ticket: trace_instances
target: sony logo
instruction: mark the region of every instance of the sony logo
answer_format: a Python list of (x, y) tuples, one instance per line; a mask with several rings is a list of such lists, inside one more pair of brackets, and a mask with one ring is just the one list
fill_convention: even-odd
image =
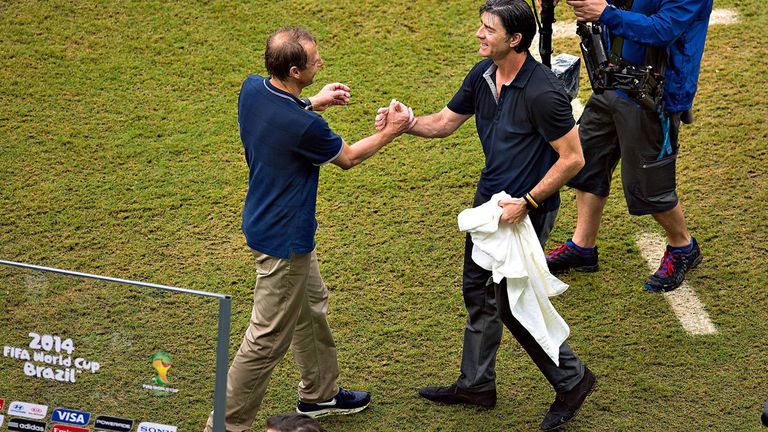
[(138, 432), (177, 432), (177, 426), (172, 426), (147, 422), (143, 422), (139, 424)]

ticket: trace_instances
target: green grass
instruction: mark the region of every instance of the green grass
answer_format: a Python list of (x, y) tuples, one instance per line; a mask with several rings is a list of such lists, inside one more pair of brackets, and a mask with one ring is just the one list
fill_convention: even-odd
[[(340, 81), (352, 87), (352, 104), (324, 114), (332, 127), (351, 143), (372, 132), (374, 111), (395, 96), (422, 114), (442, 109), (476, 60), (477, 3), (425, 0), (396, 3), (306, 0), (257, 4), (214, 1), (183, 5), (164, 2), (0, 2), (0, 258), (234, 295), (231, 354), (235, 353), (248, 321), (255, 273), (239, 227), (247, 173), (237, 128), (236, 102), (241, 80), (250, 73), (263, 73), (263, 43), (269, 32), (283, 25), (306, 25), (315, 33), (326, 65), (307, 95), (327, 82)], [(569, 431), (758, 431), (760, 407), (768, 397), (768, 297), (766, 272), (768, 118), (764, 31), (768, 23), (763, 1), (716, 0), (715, 7), (732, 7), (742, 12), (741, 24), (710, 28), (695, 107), (697, 121), (680, 132), (679, 189), (690, 227), (702, 245), (706, 261), (688, 277), (721, 333), (697, 338), (684, 333), (664, 298), (641, 291), (648, 270), (634, 242), (639, 233), (660, 231), (650, 218), (628, 217), (617, 177), (601, 228), (601, 273), (564, 277), (572, 287), (553, 302), (572, 328), (571, 345), (598, 376), (601, 384)], [(470, 204), (483, 159), (472, 121), (447, 140), (401, 137), (359, 168), (345, 172), (329, 166), (322, 169), (318, 213), (318, 256), (332, 297), (329, 317), (338, 344), (342, 386), (372, 390), (375, 403), (361, 415), (322, 421), (329, 431), (470, 431), (535, 430), (552, 398), (551, 389), (516, 342), (507, 334), (498, 357), (499, 406), (490, 411), (427, 404), (415, 394), (421, 385), (451, 382), (457, 377), (465, 313), (459, 287), (463, 238), (456, 228), (456, 214)], [(171, 299), (105, 286), (49, 278), (45, 290), (35, 289), (37, 276), (3, 272), (0, 300), (7, 328), (0, 332), (0, 344), (24, 344), (33, 324), (53, 332), (77, 332), (88, 355), (114, 359), (122, 351), (143, 367), (161, 343), (179, 357), (199, 360), (172, 368), (190, 399), (149, 399), (136, 409), (198, 431), (209, 411), (210, 342), (214, 307), (191, 300)], [(7, 359), (0, 358), (0, 392), (39, 394), (38, 400), (92, 409), (99, 399), (109, 409), (129, 403), (121, 398), (131, 372), (118, 368), (99, 376), (98, 387), (69, 386), (63, 399), (46, 400), (59, 387), (6, 378)], [(277, 368), (254, 430), (261, 430), (265, 416), (294, 409), (298, 374), (289, 357)], [(572, 191), (566, 191), (552, 241), (567, 240), (576, 219)], [(163, 319), (161, 323), (128, 313), (123, 321), (115, 318), (135, 305)], [(575, 39), (555, 40), (555, 52), (579, 53)], [(28, 304), (45, 312), (29, 320), (20, 318), (19, 309)], [(84, 318), (85, 304), (97, 306), (94, 318)], [(558, 19), (573, 19), (569, 10), (560, 5)], [(582, 75), (582, 100), (590, 94)]]

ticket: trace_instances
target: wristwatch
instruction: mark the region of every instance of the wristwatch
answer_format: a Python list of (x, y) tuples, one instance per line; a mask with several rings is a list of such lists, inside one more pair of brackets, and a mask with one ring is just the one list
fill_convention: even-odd
[(311, 102), (309, 98), (301, 98), (301, 101), (305, 104), (304, 109), (309, 111), (313, 111), (312, 103)]

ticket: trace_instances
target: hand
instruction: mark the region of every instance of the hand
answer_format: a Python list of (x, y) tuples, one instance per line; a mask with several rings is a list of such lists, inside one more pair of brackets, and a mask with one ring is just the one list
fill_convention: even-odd
[(351, 96), (349, 87), (341, 83), (332, 83), (323, 87), (318, 94), (310, 98), (313, 111), (323, 111), (331, 106), (338, 105), (345, 105), (348, 103)]
[(500, 221), (505, 223), (516, 224), (523, 222), (528, 213), (525, 199), (521, 198), (513, 198), (509, 199), (503, 199), (498, 202), (498, 205), (503, 208), (503, 212), (500, 218)]
[(377, 131), (383, 130), (386, 124), (387, 120), (387, 116), (389, 108), (387, 107), (382, 107), (377, 110), (377, 114), (375, 118), (375, 127)]
[(380, 131), (398, 136), (407, 131), (412, 125), (414, 118), (412, 110), (400, 102), (393, 98), (386, 110), (386, 118), (384, 127)]
[(579, 21), (594, 22), (599, 21), (600, 17), (607, 6), (606, 0), (566, 0), (567, 4), (572, 7), (576, 16)]
[[(377, 110), (377, 114), (375, 120), (375, 127), (377, 131), (383, 130), (386, 125), (389, 111), (389, 107), (382, 107)], [(412, 108), (408, 107), (401, 103), (400, 104), (408, 110), (409, 114), (409, 124), (405, 132), (406, 132), (413, 128), (416, 124), (417, 120), (413, 112)]]

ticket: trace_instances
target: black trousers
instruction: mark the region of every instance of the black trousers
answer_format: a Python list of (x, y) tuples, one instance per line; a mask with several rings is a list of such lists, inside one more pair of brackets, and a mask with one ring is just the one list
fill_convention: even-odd
[[(496, 354), (502, 338), (502, 324), (508, 328), (557, 392), (571, 390), (584, 376), (584, 366), (566, 342), (560, 346), (559, 367), (554, 363), (530, 334), (512, 315), (509, 306), (505, 280), (498, 284), (492, 283), (491, 272), (480, 267), (470, 258), (473, 245), (471, 236), (467, 235), (465, 245), (463, 280), (463, 297), (468, 314), (464, 334), (464, 342), (462, 354), (461, 374), (457, 382), (459, 387), (472, 391), (482, 391), (495, 389), (495, 366)], [(532, 214), (531, 221), (542, 245), (546, 240), (555, 220), (557, 209), (548, 213)]]

